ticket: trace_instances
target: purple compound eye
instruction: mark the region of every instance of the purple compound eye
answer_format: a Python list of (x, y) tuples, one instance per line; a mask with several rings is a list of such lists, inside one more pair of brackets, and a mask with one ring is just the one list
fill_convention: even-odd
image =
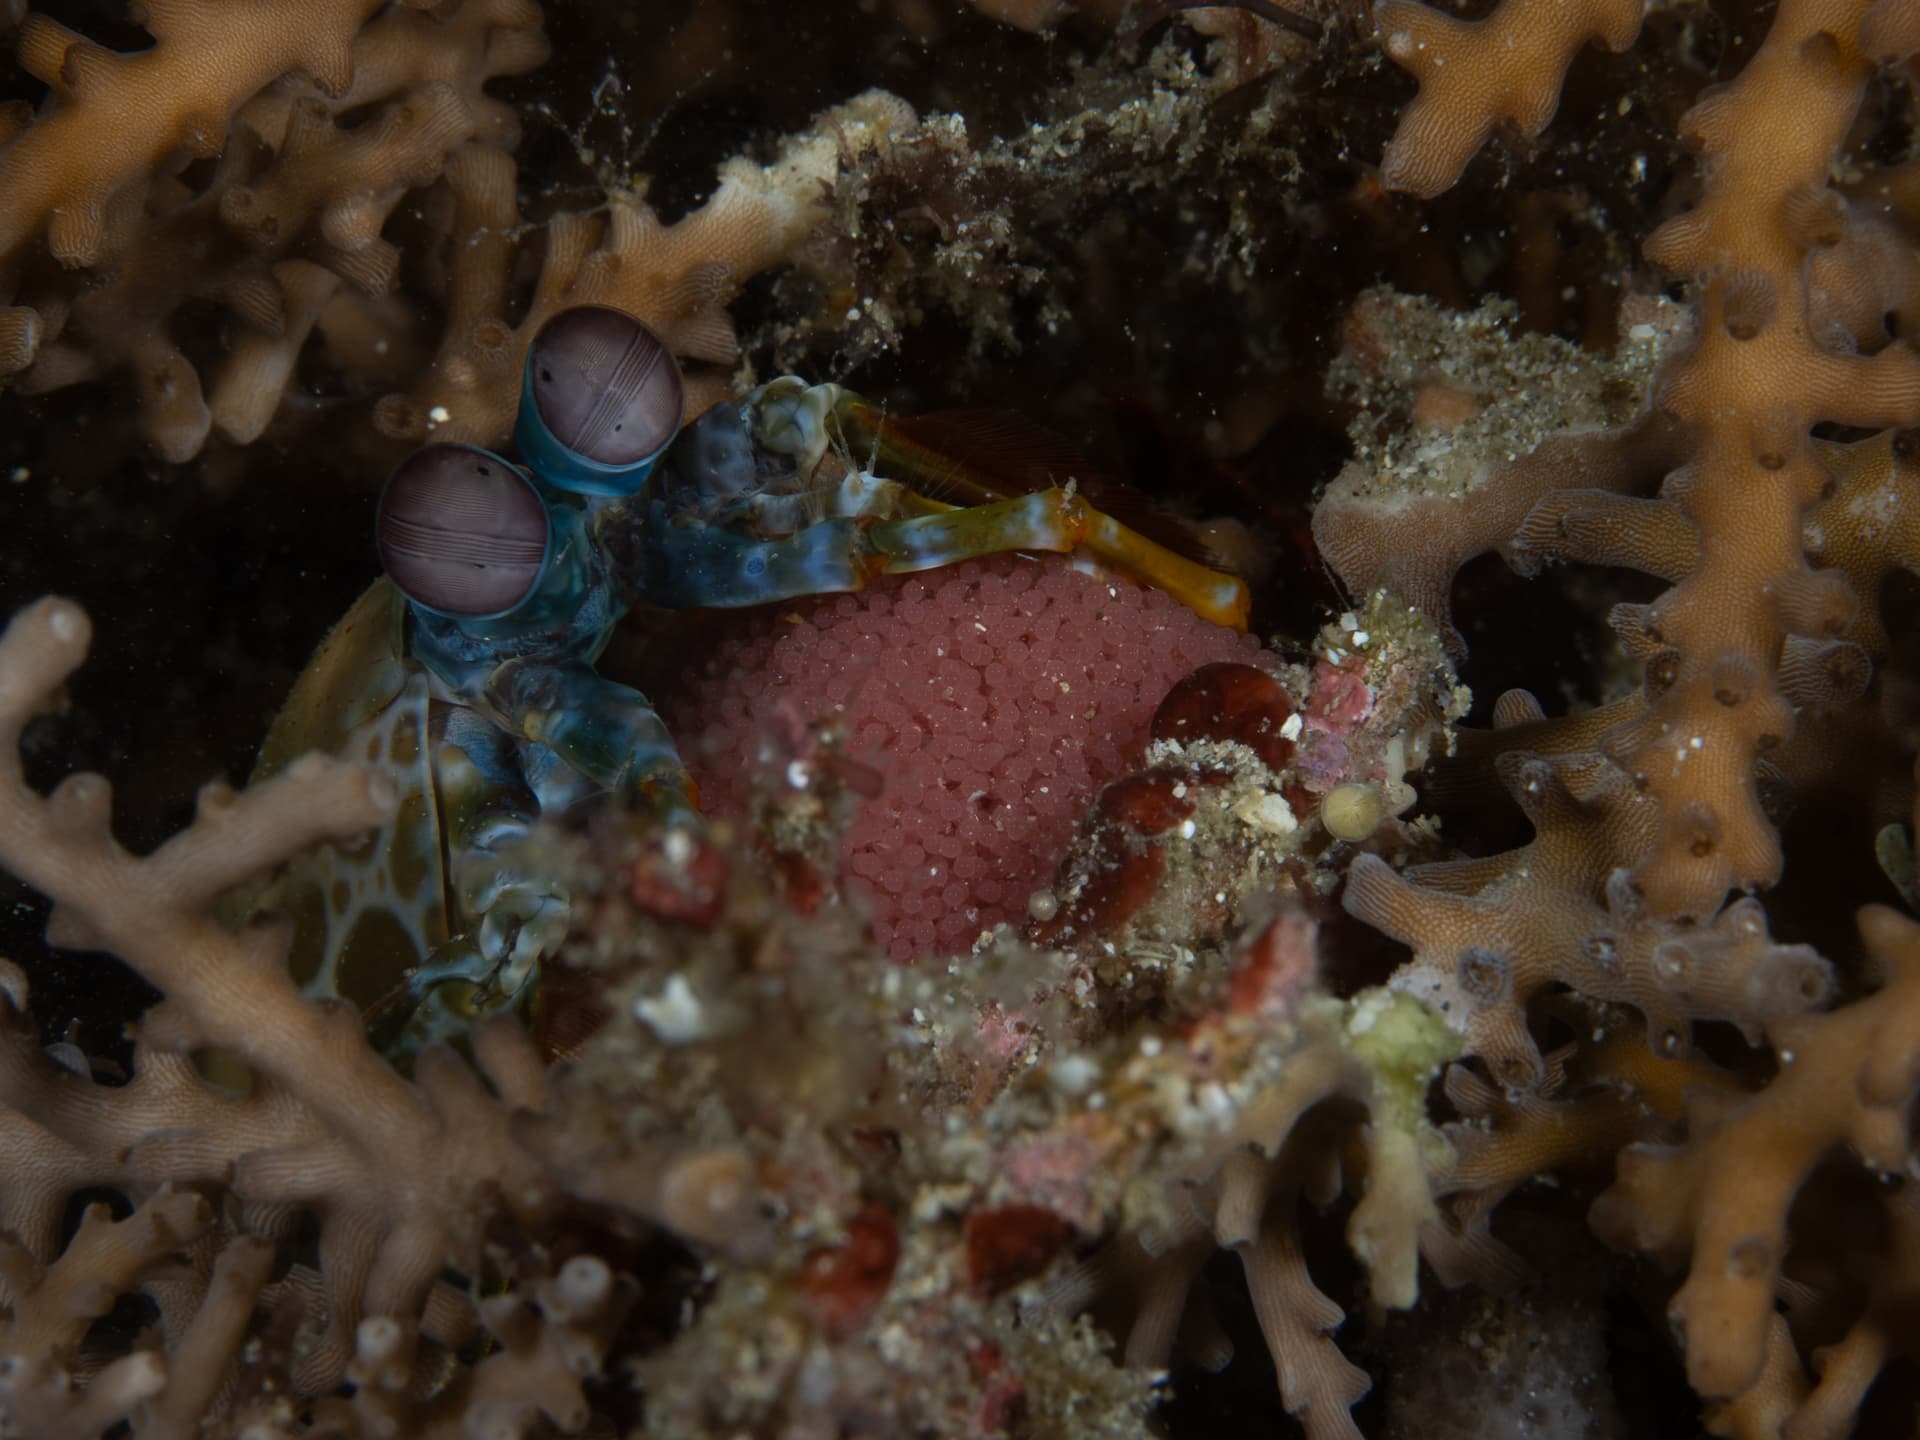
[(395, 585), (416, 605), (459, 619), (491, 618), (511, 610), (532, 592), (544, 568), (550, 527), (546, 507), (530, 481), (508, 462), (491, 452), (463, 445), (437, 444), (418, 450), (394, 471), (381, 498), (377, 519), (377, 544), (384, 568)]
[(540, 421), (561, 447), (597, 465), (620, 469), (643, 463), (659, 453), (676, 434), (683, 414), (683, 385), (678, 366), (664, 343), (646, 326), (621, 310), (585, 305), (559, 313), (541, 329), (530, 350), (527, 392)]

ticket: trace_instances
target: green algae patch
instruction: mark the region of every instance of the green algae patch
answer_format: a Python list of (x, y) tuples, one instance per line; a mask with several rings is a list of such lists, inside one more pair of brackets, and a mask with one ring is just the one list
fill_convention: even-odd
[(1426, 1093), (1437, 1071), (1460, 1054), (1462, 1040), (1429, 1005), (1404, 993), (1377, 987), (1359, 993), (1347, 1004), (1346, 1037), (1348, 1049), (1374, 1072), (1379, 1088), (1377, 1106), (1383, 1118), (1409, 1130), (1432, 1129), (1427, 1120)]

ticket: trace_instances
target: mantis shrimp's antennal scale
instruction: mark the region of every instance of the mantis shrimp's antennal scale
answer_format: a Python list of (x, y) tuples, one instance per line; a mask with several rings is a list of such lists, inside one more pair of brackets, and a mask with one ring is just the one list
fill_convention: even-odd
[(521, 604), (533, 591), (546, 565), (550, 528), (546, 507), (531, 483), (516, 467), (492, 452), (464, 445), (438, 444), (418, 450), (394, 471), (381, 498), (377, 521), (377, 544), (386, 573), (410, 601), (431, 611), (457, 619), (468, 620), (500, 616)]
[(624, 495), (635, 492), (680, 428), (684, 406), (684, 388), (679, 369), (666, 345), (642, 323), (621, 311), (599, 305), (570, 308), (548, 321), (530, 346), (515, 439), (522, 455), (544, 479), (561, 488), (589, 494)]

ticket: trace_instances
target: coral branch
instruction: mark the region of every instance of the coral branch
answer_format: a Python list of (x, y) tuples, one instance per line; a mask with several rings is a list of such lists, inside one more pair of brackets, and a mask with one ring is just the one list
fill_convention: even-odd
[[(511, 1020), (483, 1025), (473, 1047), (495, 1090), (447, 1050), (423, 1051), (409, 1083), (371, 1049), (349, 1007), (305, 1002), (285, 969), (285, 927), (265, 922), (234, 934), (210, 910), (221, 893), (320, 838), (347, 838), (386, 819), (394, 804), (390, 782), (350, 763), (309, 756), (241, 794), (220, 783), (204, 788), (194, 824), (149, 856), (137, 859), (113, 842), (107, 784), (99, 776), (73, 775), (42, 800), (22, 778), (17, 746), (27, 720), (47, 709), (88, 648), (87, 617), (68, 601), (46, 600), (17, 614), (0, 637), (0, 861), (54, 899), (54, 933), (114, 950), (168, 997), (147, 1016), (134, 1084), (107, 1092), (13, 1047), (1, 1072), (10, 1122), (37, 1121), (59, 1161), (54, 1186), (166, 1176), (230, 1185), (246, 1214), (267, 1225), (296, 1205), (317, 1213), (327, 1337), (302, 1360), (302, 1385), (321, 1389), (338, 1381), (363, 1315), (417, 1317), (445, 1265), (477, 1262), (475, 1225), (496, 1208), (531, 1224), (554, 1205), (555, 1187), (538, 1160), (511, 1137), (512, 1108), (552, 1103), (530, 1043)], [(719, 1238), (751, 1210), (752, 1183), (728, 1152), (683, 1146), (594, 1189), (593, 1200), (629, 1214), (686, 1219)], [(211, 1048), (240, 1059), (258, 1076), (250, 1099), (224, 1097), (193, 1075), (181, 1051)], [(30, 1268), (51, 1245), (52, 1193), (28, 1191), (29, 1241), (16, 1247), (19, 1286), (33, 1285)]]
[(1873, 906), (1860, 914), (1861, 935), (1888, 975), (1882, 990), (1829, 1016), (1780, 1021), (1767, 1029), (1782, 1071), (1763, 1092), (1742, 1104), (1697, 1102), (1691, 1109), (1688, 1144), (1678, 1147), (1636, 1146), (1622, 1154), (1618, 1182), (1596, 1205), (1592, 1220), (1598, 1233), (1617, 1245), (1674, 1257), (1691, 1252), (1689, 1276), (1670, 1306), (1670, 1316), (1685, 1340), (1689, 1380), (1704, 1396), (1734, 1396), (1753, 1385), (1765, 1361), (1775, 1288), (1789, 1241), (1788, 1208), (1815, 1165), (1837, 1145), (1847, 1144), (1865, 1163), (1885, 1173), (1904, 1169), (1911, 1153), (1907, 1121), (1920, 1083), (1920, 924)]
[(1430, 198), (1452, 187), (1469, 161), (1502, 122), (1510, 122), (1527, 138), (1540, 134), (1557, 109), (1565, 71), (1580, 48), (1591, 39), (1619, 52), (1632, 44), (1639, 32), (1643, 8), (1634, 0), (1602, 0), (1546, 5), (1506, 0), (1485, 20), (1463, 21), (1415, 0), (1390, 0), (1375, 13), (1386, 53), (1420, 82), (1420, 93), (1405, 110), (1380, 165), (1383, 184)]
[[(457, 200), (455, 255), (445, 331), (431, 371), (409, 391), (385, 396), (376, 413), (376, 426), (389, 437), (499, 444), (510, 431), (528, 346), (541, 325), (565, 304), (607, 304), (644, 319), (680, 357), (730, 365), (739, 350), (725, 305), (754, 274), (789, 261), (825, 218), (826, 186), (843, 167), (913, 123), (912, 108), (885, 92), (871, 91), (822, 115), (811, 131), (789, 138), (772, 164), (761, 166), (739, 158), (722, 167), (719, 187), (702, 207), (668, 227), (638, 195), (613, 194), (604, 217), (569, 216), (553, 222), (534, 294), (518, 323), (509, 323), (506, 301), (519, 224), (513, 163), (501, 150), (468, 149), (449, 162), (448, 180)], [(695, 414), (729, 391), (724, 380), (711, 377), (690, 387), (687, 413)]]
[(19, 40), (21, 64), (55, 91), (56, 104), (0, 151), (0, 190), (10, 197), (0, 224), (0, 268), (7, 268), (44, 225), (53, 256), (67, 266), (91, 265), (102, 259), (110, 208), (131, 185), (137, 194), (168, 153), (182, 149), (204, 158), (220, 153), (234, 108), (279, 77), (297, 69), (337, 94), (352, 77), (351, 44), (366, 19), (381, 7), (377, 0), (269, 0), (238, 9), (204, 0), (143, 0), (143, 23), (156, 40), (151, 50), (116, 56), (42, 15), (29, 16)]

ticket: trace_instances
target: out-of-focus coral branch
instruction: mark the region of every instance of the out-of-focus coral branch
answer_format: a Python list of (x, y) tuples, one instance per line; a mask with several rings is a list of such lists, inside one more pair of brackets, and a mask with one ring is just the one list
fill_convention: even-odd
[[(69, 1272), (106, 1295), (125, 1289), (146, 1260), (93, 1260), (92, 1230), (53, 1259), (60, 1190), (105, 1183), (133, 1189), (161, 1178), (232, 1188), (242, 1216), (274, 1236), (301, 1210), (318, 1216), (324, 1335), (301, 1359), (295, 1377), (309, 1393), (335, 1384), (352, 1356), (363, 1316), (384, 1316), (411, 1326), (447, 1264), (478, 1265), (477, 1229), (496, 1208), (536, 1228), (559, 1196), (541, 1161), (512, 1138), (510, 1117), (556, 1103), (541, 1061), (516, 1023), (505, 1019), (476, 1031), (472, 1048), (487, 1083), (447, 1050), (424, 1051), (409, 1083), (369, 1047), (355, 1012), (340, 1004), (308, 1004), (285, 971), (285, 927), (269, 922), (232, 933), (211, 914), (217, 896), (318, 838), (347, 838), (384, 819), (394, 803), (388, 783), (353, 764), (311, 756), (244, 794), (218, 784), (203, 789), (196, 823), (149, 856), (134, 858), (112, 840), (107, 782), (95, 775), (71, 776), (43, 800), (23, 781), (17, 748), (26, 722), (48, 707), (87, 649), (89, 624), (77, 605), (50, 599), (17, 614), (0, 641), (0, 862), (55, 900), (51, 931), (60, 942), (114, 949), (168, 997), (145, 1017), (133, 1083), (114, 1090), (64, 1072), (33, 1053), (18, 1027), (10, 1028), (0, 1082), (7, 1126), (20, 1129), (18, 1154), (50, 1156), (52, 1172), (27, 1182), (19, 1209), (8, 1186), (6, 1221), (24, 1228), (6, 1253), (16, 1321), (56, 1352), (73, 1338), (40, 1315), (52, 1304), (52, 1275)], [(743, 1230), (753, 1202), (751, 1182), (726, 1152), (655, 1145), (643, 1170), (592, 1187), (593, 1202), (636, 1217), (677, 1216), (722, 1242)], [(250, 1098), (226, 1096), (195, 1075), (184, 1052), (212, 1047), (246, 1062), (257, 1078)], [(201, 1229), (210, 1216), (198, 1196), (182, 1195), (167, 1205), (195, 1204)], [(235, 1322), (208, 1315), (223, 1335)]]

